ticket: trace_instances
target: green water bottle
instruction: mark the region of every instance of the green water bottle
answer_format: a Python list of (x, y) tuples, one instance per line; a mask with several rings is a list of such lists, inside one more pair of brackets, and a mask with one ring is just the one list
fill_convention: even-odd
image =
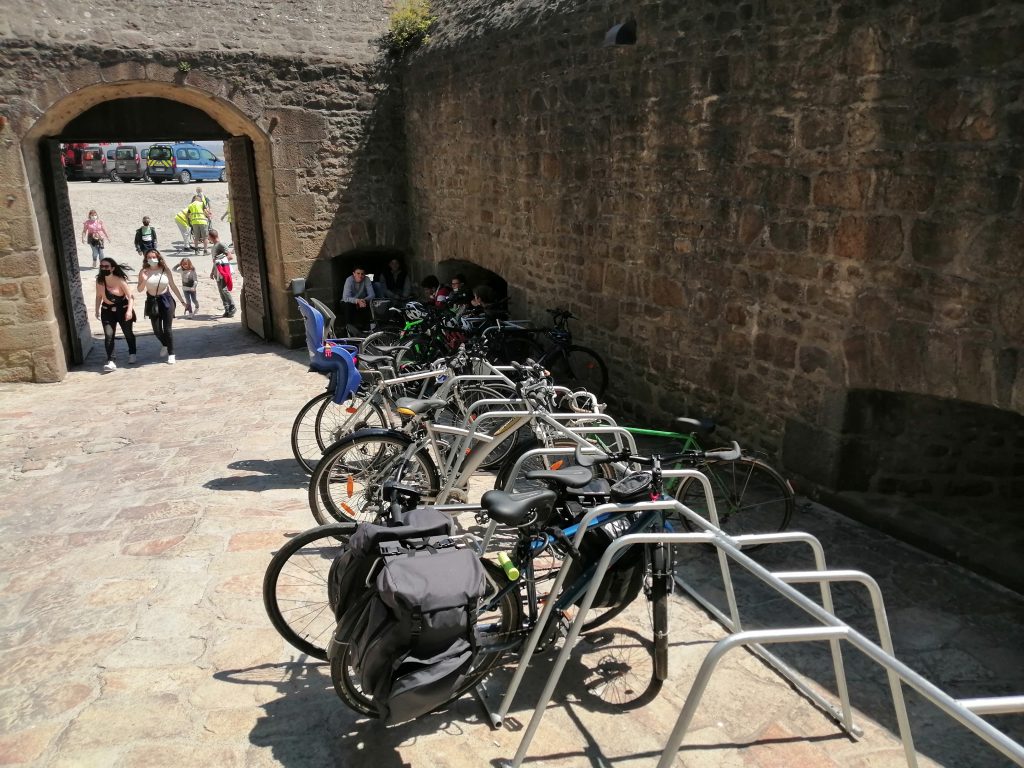
[(514, 581), (518, 580), (520, 573), (518, 569), (510, 559), (507, 554), (503, 552), (498, 552), (498, 562), (504, 571), (509, 580)]

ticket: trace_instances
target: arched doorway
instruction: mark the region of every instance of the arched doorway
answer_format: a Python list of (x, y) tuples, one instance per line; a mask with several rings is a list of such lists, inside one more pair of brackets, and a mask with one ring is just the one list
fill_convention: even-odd
[(131, 141), (222, 140), (230, 190), (231, 236), (245, 283), (241, 298), (243, 326), (264, 338), (274, 338), (268, 287), (268, 263), (275, 259), (279, 249), (273, 230), (267, 231), (263, 221), (274, 221), (273, 196), (258, 193), (272, 186), (269, 140), (253, 121), (229, 102), (185, 85), (140, 81), (92, 85), (68, 95), (50, 107), (27, 133), (21, 145), (42, 241), (43, 258), (49, 273), (54, 306), (67, 365), (81, 365), (93, 342), (78, 269), (76, 237), (60, 155), (60, 144), (111, 140)]

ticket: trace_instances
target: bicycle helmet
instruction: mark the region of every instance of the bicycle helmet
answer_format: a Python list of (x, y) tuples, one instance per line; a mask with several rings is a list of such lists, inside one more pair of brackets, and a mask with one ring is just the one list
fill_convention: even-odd
[(416, 302), (408, 302), (405, 306), (405, 315), (410, 320), (424, 319), (427, 314), (423, 306)]

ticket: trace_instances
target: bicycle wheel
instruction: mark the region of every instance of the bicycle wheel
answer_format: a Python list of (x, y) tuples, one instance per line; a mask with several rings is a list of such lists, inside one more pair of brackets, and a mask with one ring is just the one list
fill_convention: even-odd
[(390, 428), (391, 423), (383, 408), (375, 402), (366, 403), (364, 398), (357, 393), (349, 401), (339, 404), (329, 398), (322, 403), (315, 420), (316, 438), (321, 456), (333, 443), (361, 429)]
[(527, 359), (539, 360), (543, 354), (543, 349), (540, 344), (527, 334), (521, 333), (510, 333), (503, 335), (495, 362), (499, 364), (508, 364), (512, 362), (524, 363)]
[(326, 401), (330, 402), (331, 392), (324, 392), (305, 403), (297, 415), (292, 426), (290, 439), (293, 455), (300, 466), (306, 474), (311, 474), (323, 451), (318, 439), (316, 424), (317, 414)]
[[(454, 701), (484, 678), (497, 664), (503, 655), (514, 646), (522, 626), (522, 605), (518, 587), (505, 592), (491, 610), (480, 610), (474, 628), (478, 648), (473, 665), (462, 684), (449, 701)], [(375, 718), (379, 716), (371, 695), (363, 690), (353, 662), (351, 649), (356, 627), (353, 622), (346, 626), (342, 626), (338, 633), (338, 640), (347, 650), (331, 659), (331, 677), (337, 694), (347, 705), (360, 714)], [(482, 560), (487, 590), (480, 604), (486, 607), (507, 583), (507, 578), (501, 568), (488, 560)], [(363, 606), (373, 595), (370, 591), (353, 610), (351, 615), (359, 615)]]
[[(742, 457), (734, 461), (710, 461), (698, 468), (709, 478), (721, 529), (729, 535), (778, 532), (787, 529), (795, 507), (794, 493), (788, 481), (764, 462), (750, 457)], [(710, 515), (705, 492), (701, 483), (693, 479), (687, 479), (681, 485), (676, 497), (687, 507), (710, 521)], [(694, 525), (684, 518), (683, 523), (693, 531)], [(759, 545), (743, 547), (747, 550), (755, 550)]]
[(365, 337), (360, 347), (360, 353), (368, 355), (385, 355), (384, 348), (394, 347), (400, 344), (402, 333), (400, 329), (387, 329), (374, 332)]
[(351, 523), (335, 523), (305, 531), (292, 538), (273, 557), (264, 576), (263, 587), (263, 598), (265, 609), (273, 625), (286, 641), (301, 652), (321, 660), (327, 660), (326, 646), (335, 630), (335, 616), (328, 603), (327, 580), (331, 565), (356, 527)]
[[(541, 481), (526, 480), (525, 476), (529, 471), (558, 469), (575, 466), (574, 452), (576, 443), (566, 439), (553, 441), (550, 446), (544, 446), (534, 438), (523, 442), (510, 452), (498, 472), (494, 485), (494, 489), (507, 490), (511, 493), (521, 493), (549, 487)], [(564, 448), (566, 452), (553, 455), (542, 455), (531, 457), (520, 463), (520, 458), (529, 451), (543, 447)], [(596, 467), (595, 476), (605, 478), (612, 482), (616, 479), (611, 465), (603, 464)], [(515, 478), (509, 486), (512, 471), (519, 465)]]
[[(461, 401), (467, 412), (474, 403), (484, 399), (493, 399), (506, 400), (517, 397), (513, 387), (504, 387), (495, 384), (477, 385), (471, 384), (460, 392)], [(481, 469), (493, 469), (501, 465), (520, 439), (520, 432), (518, 432), (498, 443), (488, 455), (487, 459), (481, 465)], [(483, 433), (492, 436), (503, 434), (509, 422), (496, 418), (483, 421)], [(518, 410), (522, 407), (508, 403), (477, 408), (473, 413), (477, 418), (485, 412)], [(447, 412), (451, 421), (446, 423), (461, 425), (464, 414), (457, 415), (448, 408), (441, 410), (441, 415)]]
[(316, 467), (309, 485), (309, 503), (314, 516), (318, 521), (329, 522), (328, 518), (344, 522), (376, 521), (385, 510), (382, 483), (390, 479), (421, 489), (423, 497), (436, 495), (439, 484), (437, 469), (428, 453), (422, 448), (416, 451), (406, 463), (402, 457), (412, 441), (405, 433), (382, 430), (364, 430), (342, 439), (330, 447)]
[(559, 349), (550, 354), (546, 364), (551, 373), (555, 383), (573, 389), (583, 388), (599, 397), (604, 395), (608, 384), (608, 373), (607, 366), (597, 353), (589, 348), (575, 345)]

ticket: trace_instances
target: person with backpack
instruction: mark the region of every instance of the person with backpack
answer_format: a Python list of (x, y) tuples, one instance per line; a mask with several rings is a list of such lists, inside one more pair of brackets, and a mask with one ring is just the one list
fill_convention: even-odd
[(157, 235), (155, 229), (150, 226), (150, 217), (144, 216), (142, 220), (142, 226), (137, 229), (135, 236), (135, 249), (140, 257), (149, 251), (157, 249)]
[(230, 252), (226, 245), (220, 242), (218, 230), (210, 230), (208, 234), (213, 245), (214, 251), (213, 255), (214, 259), (213, 267), (210, 274), (210, 278), (215, 280), (224, 306), (223, 318), (232, 318), (236, 311), (231, 292), (233, 288), (233, 283), (231, 267)]

